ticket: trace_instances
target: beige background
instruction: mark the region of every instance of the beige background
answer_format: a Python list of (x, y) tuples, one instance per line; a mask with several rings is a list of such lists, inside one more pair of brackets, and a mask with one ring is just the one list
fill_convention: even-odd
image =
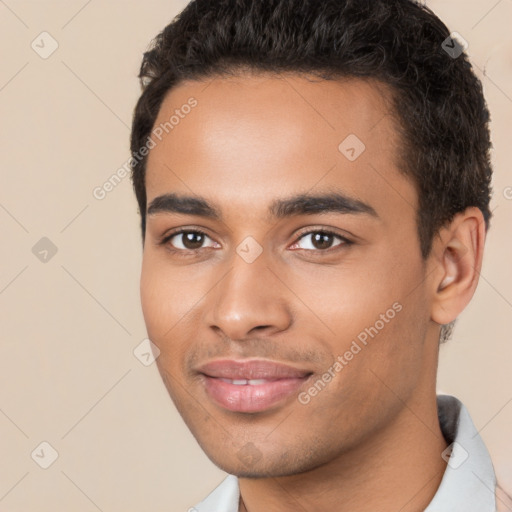
[[(0, 273), (0, 512), (72, 510), (76, 512), (185, 511), (222, 480), (223, 473), (211, 464), (186, 429), (168, 397), (154, 364), (145, 367), (132, 352), (146, 336), (138, 295), (141, 250), (137, 206), (127, 177), (101, 201), (94, 198), (93, 189), (103, 184), (128, 158), (129, 125), (139, 90), (136, 76), (145, 46), (187, 2), (162, 0), (143, 1), (69, 0), (58, 2), (0, 0), (0, 41), (3, 59), (0, 67), (1, 157), (0, 221), (2, 247)], [(510, 435), (512, 420), (512, 283), (511, 260), (512, 187), (510, 129), (512, 118), (512, 0), (452, 0), (428, 2), (443, 20), (469, 42), (468, 53), (483, 81), (492, 117), (495, 174), (493, 206), (495, 217), (489, 236), (481, 282), (474, 301), (461, 318), (453, 340), (442, 348), (438, 390), (456, 395), (467, 405), (507, 488), (512, 489), (512, 445)], [(42, 237), (50, 238), (58, 252), (42, 263), (31, 250)], [(59, 453), (56, 461), (46, 470), (35, 462), (49, 461), (50, 449), (38, 446), (45, 440)], [(39, 52), (51, 50), (52, 41), (42, 33), (47, 31), (59, 46), (46, 60), (30, 47), (33, 40)]]

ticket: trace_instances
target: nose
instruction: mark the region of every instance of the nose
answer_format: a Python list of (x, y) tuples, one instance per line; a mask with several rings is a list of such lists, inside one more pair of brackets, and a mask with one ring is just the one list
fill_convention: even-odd
[(236, 253), (232, 259), (229, 271), (224, 276), (214, 287), (208, 297), (206, 320), (210, 328), (216, 331), (221, 331), (229, 339), (239, 341), (258, 335), (268, 335), (286, 330), (293, 323), (289, 301), (290, 292), (283, 283), (276, 275), (277, 272), (269, 267), (263, 252), (252, 264), (247, 262)]

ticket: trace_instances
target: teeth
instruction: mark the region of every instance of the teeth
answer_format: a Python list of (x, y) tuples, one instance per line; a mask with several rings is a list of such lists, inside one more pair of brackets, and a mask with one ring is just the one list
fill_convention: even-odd
[(233, 380), (224, 378), (221, 378), (222, 381), (230, 384), (237, 385), (260, 385), (264, 384), (268, 381), (264, 379), (237, 379)]

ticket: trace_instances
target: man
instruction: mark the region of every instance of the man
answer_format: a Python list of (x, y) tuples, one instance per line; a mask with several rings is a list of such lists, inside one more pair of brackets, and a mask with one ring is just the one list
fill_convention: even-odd
[(270, 511), (489, 512), (511, 505), (499, 490), (490, 457), (465, 407), (454, 397), (435, 395), (439, 343), (447, 340), (454, 321), (472, 298), (477, 285), (490, 213), (489, 115), (480, 84), (459, 44), (430, 9), (407, 0), (195, 0), (156, 38), (141, 65), (142, 94), (134, 113), (131, 143), (134, 186), (140, 209), (144, 249), (141, 282), (142, 309), (150, 338), (159, 351), (158, 369), (176, 407), (207, 456), (230, 476), (209, 496), (191, 510), (202, 512)]

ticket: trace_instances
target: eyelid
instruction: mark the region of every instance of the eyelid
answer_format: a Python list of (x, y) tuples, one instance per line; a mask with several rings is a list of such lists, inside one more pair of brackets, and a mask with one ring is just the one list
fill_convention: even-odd
[(309, 226), (302, 229), (295, 235), (297, 240), (298, 239), (308, 234), (322, 232), (320, 233), (325, 233), (333, 235), (345, 240), (350, 241), (352, 235), (345, 231), (346, 234), (342, 234), (333, 228), (320, 226)]

